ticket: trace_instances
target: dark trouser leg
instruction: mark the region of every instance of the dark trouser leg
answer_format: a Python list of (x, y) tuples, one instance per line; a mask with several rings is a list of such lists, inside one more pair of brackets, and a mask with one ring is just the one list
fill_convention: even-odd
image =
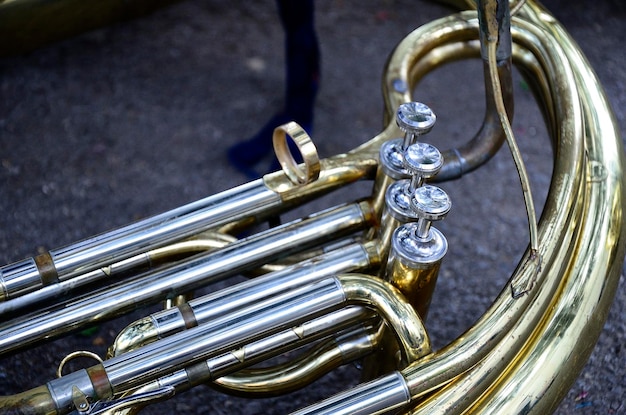
[[(272, 136), (274, 128), (289, 121), (296, 121), (310, 133), (312, 128), (314, 103), (319, 83), (319, 49), (314, 27), (314, 13), (312, 0), (278, 0), (278, 8), (281, 20), (285, 33), (286, 65), (286, 91), (285, 108), (274, 116), (251, 138), (231, 147), (228, 152), (229, 159), (235, 167), (250, 177), (257, 177), (261, 174), (255, 172), (253, 166), (272, 152)], [(278, 166), (274, 162), (272, 169)]]

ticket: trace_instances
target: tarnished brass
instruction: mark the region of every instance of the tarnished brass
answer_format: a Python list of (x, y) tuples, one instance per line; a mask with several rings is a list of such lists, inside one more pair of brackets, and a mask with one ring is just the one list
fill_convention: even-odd
[[(303, 387), (335, 366), (367, 355), (365, 373), (395, 372), (380, 382), (403, 395), (388, 404), (410, 414), (507, 413), (545, 414), (554, 410), (582, 368), (598, 336), (615, 292), (626, 248), (624, 156), (616, 122), (600, 84), (579, 48), (559, 23), (537, 3), (530, 1), (511, 5), (517, 14), (511, 18), (512, 59), (539, 99), (556, 154), (549, 194), (537, 227), (537, 243), (521, 255), (518, 266), (494, 302), (473, 326), (443, 349), (433, 351), (420, 315), (426, 316), (439, 265), (421, 271), (398, 262), (385, 269), (392, 231), (400, 222), (384, 215), (386, 190), (394, 181), (379, 170), (378, 153), (382, 143), (402, 135), (392, 118), (398, 105), (412, 100), (412, 91), (423, 76), (450, 60), (480, 58), (479, 18), (473, 9), (425, 24), (402, 40), (390, 56), (383, 79), (386, 127), (376, 137), (350, 152), (325, 159), (305, 173), (292, 161), (287, 172), (270, 173), (250, 187), (264, 196), (266, 205), (230, 222), (217, 225), (171, 245), (149, 248), (140, 256), (112, 262), (95, 272), (124, 276), (140, 269), (143, 273), (115, 283), (127, 287), (136, 277), (146, 284), (166, 284), (170, 281), (147, 281), (146, 275), (166, 276), (180, 282), (197, 252), (213, 251), (211, 276), (236, 273), (219, 259), (234, 247), (241, 249), (235, 271), (247, 276), (264, 275), (242, 299), (233, 294), (230, 300), (243, 303), (233, 314), (202, 323), (184, 301), (157, 322), (152, 314), (124, 328), (106, 360), (86, 370), (73, 373), (17, 395), (0, 398), (0, 409), (16, 413), (62, 414), (100, 399), (114, 399), (110, 414), (134, 413), (150, 402), (208, 381), (230, 393), (267, 396)], [(224, 234), (247, 226), (356, 181), (376, 180), (370, 198), (309, 217), (304, 228), (299, 220), (262, 233), (264, 246), (253, 245)], [(482, 130), (464, 147), (443, 152), (445, 161), (439, 179), (458, 177), (485, 162), (504, 141), (504, 133), (490, 95), (496, 93), (487, 76), (487, 112)], [(266, 358), (258, 350), (272, 340), (271, 356), (319, 341), (297, 359), (262, 368), (248, 366)], [(508, 115), (512, 112), (511, 66), (504, 63), (498, 70)], [(0, 24), (26, 10), (21, 0), (0, 2)], [(301, 251), (291, 240), (297, 232), (319, 238)], [(306, 324), (331, 316), (329, 325), (309, 337)], [(337, 322), (335, 313), (358, 307), (358, 319)], [(256, 289), (263, 290), (253, 315), (244, 311)], [(209, 361), (185, 349), (206, 344), (216, 348), (206, 351)], [(279, 280), (282, 270), (289, 269), (293, 278), (299, 268), (298, 281)], [(449, 4), (465, 9), (473, 2), (449, 0)], [(157, 301), (175, 298), (164, 287)], [(11, 331), (11, 321), (0, 327), (0, 336)], [(162, 365), (142, 371), (142, 364), (156, 364), (163, 358)], [(340, 252), (334, 263), (322, 254)], [(58, 4), (77, 8), (72, 0), (63, 0)], [(47, 268), (54, 267), (54, 258), (46, 258)], [(66, 303), (47, 305), (62, 310)], [(266, 245), (275, 249), (263, 256)], [(349, 401), (358, 406), (360, 395)], [(88, 307), (79, 297), (72, 301)], [(378, 360), (376, 352), (389, 354)], [(57, 283), (52, 278), (45, 290)], [(217, 300), (210, 305), (225, 306)], [(90, 323), (78, 321), (76, 327)]]

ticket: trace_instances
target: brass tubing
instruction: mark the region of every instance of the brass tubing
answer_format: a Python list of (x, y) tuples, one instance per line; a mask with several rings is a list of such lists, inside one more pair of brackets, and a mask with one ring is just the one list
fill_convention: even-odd
[[(383, 84), (385, 103), (385, 122), (390, 122), (396, 109), (401, 103), (412, 101), (412, 92), (422, 77), (439, 66), (451, 61), (480, 55), (480, 44), (471, 42), (478, 40), (478, 21), (468, 24), (452, 16), (423, 25), (410, 34), (397, 46), (388, 62)], [(493, 103), (493, 92), (488, 85), (486, 91), (486, 111), (482, 126), (474, 137), (461, 147), (442, 151), (445, 162), (443, 168), (433, 180), (440, 181), (454, 179), (477, 168), (491, 158), (503, 144), (505, 137), (498, 120), (497, 112)], [(511, 60), (502, 60), (498, 68), (503, 88), (503, 96), (509, 115), (512, 116), (513, 108), (513, 92), (511, 87)]]
[(345, 294), (348, 304), (357, 304), (368, 305), (375, 308), (388, 324), (392, 327), (402, 353), (401, 360), (397, 361), (398, 365), (407, 364), (415, 361), (431, 352), (429, 338), (421, 319), (397, 288), (389, 283), (374, 277), (361, 274), (345, 274), (337, 277)]
[[(559, 296), (551, 299), (549, 309), (529, 340), (529, 344), (512, 361), (495, 384), (489, 388), (490, 396), (488, 400), (478, 400), (468, 409), (473, 413), (511, 413), (524, 408), (532, 408), (531, 413), (543, 414), (554, 411), (562, 395), (575, 379), (591, 352), (605, 320), (617, 286), (622, 264), (619, 258), (624, 249), (624, 237), (623, 212), (625, 207), (623, 173), (624, 158), (617, 124), (606, 97), (593, 72), (575, 43), (560, 25), (553, 20), (539, 5), (533, 4), (522, 12), (551, 37), (558, 38), (576, 79), (576, 86), (581, 90), (583, 137), (589, 162), (585, 172), (585, 213), (581, 218), (581, 241), (568, 272), (560, 285)], [(524, 389), (526, 397), (511, 395), (512, 386)], [(482, 365), (475, 374), (477, 380), (488, 370)], [(483, 375), (481, 384), (488, 378)]]
[[(596, 338), (601, 327), (597, 322), (605, 318), (619, 274), (624, 248), (623, 156), (613, 117), (596, 79), (571, 41), (565, 43), (567, 52), (560, 50), (554, 38), (564, 39), (558, 26), (549, 25), (558, 33), (553, 36), (517, 21), (513, 33), (516, 40), (537, 55), (534, 60), (518, 47), (515, 52), (523, 55), (517, 62), (531, 62), (533, 74), (539, 66), (546, 77), (535, 82), (547, 101), (549, 129), (557, 146), (557, 157), (549, 195), (540, 224), (540, 249), (543, 260), (541, 271), (525, 256), (511, 279), (537, 280), (528, 295), (515, 299), (507, 286), (490, 308), (477, 323), (458, 339), (443, 349), (410, 365), (403, 373), (414, 400), (424, 399), (412, 413), (457, 413), (465, 411), (484, 413), (545, 413), (554, 409), (567, 386), (576, 376), (592, 347), (589, 343), (578, 341), (581, 332)], [(583, 112), (578, 106), (580, 99), (577, 91), (567, 86), (588, 86), (592, 91), (583, 94)], [(552, 23), (551, 17), (537, 11), (530, 19), (545, 19), (546, 23)], [(558, 365), (545, 365), (559, 349)], [(568, 66), (568, 58), (577, 61), (574, 73)], [(583, 144), (590, 152), (590, 160), (584, 159)], [(519, 389), (522, 382), (525, 394), (512, 393), (512, 389)], [(473, 15), (463, 12), (463, 17), (469, 25)], [(564, 339), (564, 330), (571, 331), (570, 342)], [(590, 301), (582, 292), (592, 292)], [(597, 137), (607, 135), (606, 143)], [(570, 298), (564, 302), (561, 293)], [(573, 305), (582, 306), (580, 313)], [(583, 130), (588, 133), (582, 141)], [(599, 108), (599, 114), (590, 112)], [(595, 220), (586, 220), (589, 214)], [(579, 354), (584, 357), (572, 359)]]
[(225, 392), (246, 397), (265, 397), (276, 396), (294, 391), (316, 380), (333, 369), (371, 353), (377, 345), (377, 338), (370, 333), (363, 333), (357, 332), (350, 335), (326, 340), (315, 346), (313, 350), (285, 363), (269, 367), (245, 369), (239, 371), (231, 375), (220, 377), (214, 381), (214, 387)]
[[(515, 21), (517, 38), (550, 49), (541, 53), (543, 57), (552, 56), (553, 65), (561, 63), (567, 67), (559, 71), (545, 70), (553, 80), (560, 92), (552, 95), (555, 110), (565, 121), (552, 130), (558, 133), (553, 138), (558, 145), (554, 179), (548, 200), (556, 200), (555, 194), (565, 195), (558, 180), (571, 180), (579, 189), (572, 191), (573, 201), (557, 200), (544, 209), (543, 231), (558, 224), (554, 217), (557, 212), (568, 209), (577, 228), (568, 231), (576, 236), (577, 244), (570, 244), (565, 240), (556, 260), (545, 264), (541, 275), (545, 280), (529, 310), (497, 347), (470, 372), (463, 375), (452, 384), (420, 405), (413, 413), (451, 413), (466, 411), (473, 413), (547, 413), (553, 410), (582, 367), (593, 346), (593, 341), (579, 341), (582, 333), (586, 339), (596, 339), (608, 310), (619, 275), (624, 247), (624, 209), (623, 156), (614, 118), (597, 80), (574, 43), (552, 17), (538, 6), (523, 9), (524, 16), (536, 25), (523, 21)], [(585, 166), (578, 166), (568, 159), (573, 146), (584, 144), (588, 153)], [(512, 388), (524, 390), (522, 395), (511, 393)], [(580, 98), (569, 88), (581, 92)]]
[(28, 415), (33, 414), (43, 414), (50, 415), (58, 413), (48, 388), (44, 385), (38, 387), (12, 396), (0, 397), (0, 406), (5, 414), (13, 414), (11, 413)]
[[(580, 217), (582, 207), (579, 203), (582, 181), (583, 143), (579, 140), (560, 140), (559, 157), (555, 165), (550, 192), (540, 223), (540, 248), (543, 264), (539, 274), (535, 275), (535, 267), (524, 257), (513, 276), (520, 274), (529, 279), (536, 279), (536, 286), (530, 294), (514, 300), (507, 286), (483, 317), (465, 334), (442, 350), (428, 357), (407, 371), (407, 381), (414, 396), (420, 396), (448, 382), (471, 368), (487, 356), (500, 341), (505, 338), (537, 296), (548, 297), (557, 287), (565, 258), (573, 253), (570, 245), (577, 235), (577, 231), (570, 228), (569, 221), (575, 223)], [(581, 134), (581, 127), (576, 120), (580, 120), (580, 110), (576, 107), (579, 99), (576, 91), (569, 89), (545, 98), (553, 100), (558, 111), (562, 116), (559, 130), (562, 137), (575, 137)], [(571, 70), (565, 66), (566, 57), (555, 47), (549, 54), (544, 49), (542, 56), (552, 56), (543, 72), (560, 77), (559, 85), (573, 85), (575, 81)], [(526, 336), (530, 334), (533, 318), (525, 317)], [(513, 31), (514, 41), (523, 36), (515, 26)], [(469, 24), (473, 16), (468, 13), (463, 13)], [(543, 38), (539, 45), (547, 40)]]
[(399, 260), (393, 262), (393, 266), (389, 276), (389, 282), (399, 289), (405, 296), (423, 320), (426, 320), (433, 293), (435, 288), (441, 262), (439, 261), (421, 269), (407, 264)]

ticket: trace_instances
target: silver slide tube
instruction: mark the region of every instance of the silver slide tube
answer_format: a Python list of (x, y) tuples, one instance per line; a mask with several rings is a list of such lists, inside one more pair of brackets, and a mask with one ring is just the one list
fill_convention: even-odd
[[(149, 382), (184, 367), (222, 354), (245, 344), (282, 331), (292, 326), (317, 317), (337, 309), (346, 303), (343, 289), (336, 278), (329, 278), (313, 285), (302, 287), (277, 298), (273, 304), (263, 311), (237, 322), (232, 322), (221, 329), (214, 330), (212, 325), (198, 326), (150, 344), (120, 356), (111, 358), (102, 364), (113, 393), (131, 389), (143, 383)], [(72, 388), (67, 385), (87, 385), (89, 380), (85, 371), (79, 371), (48, 382), (47, 386), (58, 409), (72, 408)], [(107, 398), (104, 396), (97, 397), (95, 390), (84, 391), (93, 398)]]
[(79, 275), (131, 257), (151, 248), (156, 248), (211, 228), (217, 227), (261, 212), (269, 208), (281, 206), (280, 196), (267, 188), (261, 179), (259, 179), (169, 211), (70, 245), (50, 251), (45, 266), (37, 263), (36, 258), (30, 258), (0, 267), (0, 301), (4, 301), (32, 292), (46, 285), (66, 281)]
[(408, 387), (404, 378), (400, 372), (394, 372), (391, 374), (367, 383), (359, 385), (352, 389), (298, 411), (292, 413), (292, 415), (368, 415), (382, 414), (394, 409), (398, 408), (410, 402), (410, 396)]
[[(242, 309), (249, 313), (245, 308), (262, 300), (300, 286), (318, 281), (333, 274), (349, 272), (365, 268), (370, 264), (370, 259), (365, 249), (359, 244), (354, 244), (335, 250), (303, 262), (223, 289), (216, 293), (211, 293), (188, 302), (197, 324), (202, 324), (224, 315), (229, 315), (232, 319), (237, 318), (236, 312)], [(175, 307), (154, 313), (149, 317), (153, 324), (159, 337), (165, 337), (186, 328), (186, 323), (179, 308)]]
[[(316, 369), (320, 376), (330, 370), (371, 353), (377, 345), (377, 325), (374, 313), (361, 306), (349, 306), (268, 337), (246, 345), (232, 352), (203, 361), (160, 378), (137, 389), (122, 398), (103, 402), (91, 409), (95, 411), (105, 405), (109, 410), (114, 407), (119, 408), (131, 402), (135, 403), (142, 402), (148, 404), (155, 403), (160, 399), (153, 399), (166, 391), (180, 393), (189, 389), (198, 384), (216, 381), (219, 386), (229, 388), (239, 383), (236, 375), (228, 376), (260, 361), (266, 360), (281, 353), (326, 337), (333, 336), (323, 341), (315, 350)], [(281, 373), (285, 376), (285, 370), (298, 370), (297, 364), (292, 368), (280, 368)], [(300, 379), (299, 377), (286, 376), (290, 379)], [(367, 320), (371, 324), (364, 324)]]
[(330, 239), (354, 232), (364, 227), (366, 220), (360, 204), (350, 204), (325, 212), (304, 220), (299, 220), (266, 231), (195, 259), (151, 274), (141, 275), (131, 280), (121, 282), (95, 292), (57, 311), (45, 310), (36, 315), (5, 323), (0, 326), (0, 354), (10, 352), (32, 344), (43, 338), (50, 338), (70, 331), (82, 326), (113, 317), (123, 312), (192, 290), (222, 278), (233, 275), (247, 268), (258, 266), (288, 254), (298, 252), (323, 243)]
[[(369, 330), (362, 324), (363, 320), (372, 318), (374, 313), (361, 306), (350, 306), (338, 310), (265, 338), (243, 346), (239, 349), (208, 359), (197, 366), (202, 366), (201, 378), (198, 374), (198, 370), (193, 371), (195, 375), (192, 379), (186, 369), (180, 370), (161, 378), (141, 389), (146, 390), (153, 390), (170, 386), (175, 387), (177, 392), (185, 390), (199, 382), (207, 382), (227, 375), (259, 362), (275, 356), (283, 352), (334, 334), (341, 330), (350, 329), (351, 334), (363, 336), (372, 336)], [(374, 339), (369, 337), (368, 342), (375, 345)], [(367, 348), (366, 343), (364, 339), (360, 347)], [(351, 355), (356, 353), (351, 348), (347, 353)]]

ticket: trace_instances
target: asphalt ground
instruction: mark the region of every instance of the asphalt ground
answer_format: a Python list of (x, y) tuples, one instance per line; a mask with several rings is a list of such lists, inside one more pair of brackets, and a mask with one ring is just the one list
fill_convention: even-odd
[[(187, 203), (247, 181), (224, 157), (227, 146), (253, 134), (281, 105), (284, 85), (282, 34), (273, 0), (236, 4), (222, 0), (189, 0), (136, 20), (103, 28), (22, 56), (0, 60), (0, 262), (7, 263), (84, 238)], [(510, 155), (502, 151), (480, 171), (443, 186), (453, 198), (453, 211), (439, 226), (450, 242), (427, 324), (435, 347), (441, 347), (467, 329), (498, 294), (527, 244), (527, 229), (520, 192)], [(316, 4), (316, 20), (322, 55), (322, 80), (315, 113), (313, 137), (322, 157), (343, 152), (373, 137), (382, 127), (381, 73), (388, 55), (397, 42), (418, 25), (450, 13), (447, 9), (428, 3), (392, 1), (319, 0)], [(626, 138), (626, 53), (621, 41), (626, 28), (626, 12), (622, 2), (605, 0), (590, 4), (552, 0), (545, 3), (572, 33), (595, 68), (615, 110), (622, 134)], [(626, 350), (626, 293), (623, 275), (608, 320), (589, 362), (558, 408), (557, 414), (626, 414)], [(443, 148), (463, 142), (481, 125), (483, 104), (480, 65), (465, 62), (450, 65), (427, 77), (416, 93), (416, 98), (431, 105), (439, 117), (430, 141)], [(251, 400), (224, 395), (203, 386), (144, 413), (286, 413), (358, 382), (358, 370), (350, 365), (287, 397)], [(75, 348), (91, 350), (102, 355), (120, 328), (144, 311), (118, 322), (99, 325), (95, 332), (79, 334), (0, 360), (0, 394), (12, 394), (37, 386), (53, 378), (60, 359)], [(514, 128), (531, 173), (531, 182), (539, 205), (549, 181), (551, 152), (540, 115), (523, 80), (516, 76), (516, 112)]]

